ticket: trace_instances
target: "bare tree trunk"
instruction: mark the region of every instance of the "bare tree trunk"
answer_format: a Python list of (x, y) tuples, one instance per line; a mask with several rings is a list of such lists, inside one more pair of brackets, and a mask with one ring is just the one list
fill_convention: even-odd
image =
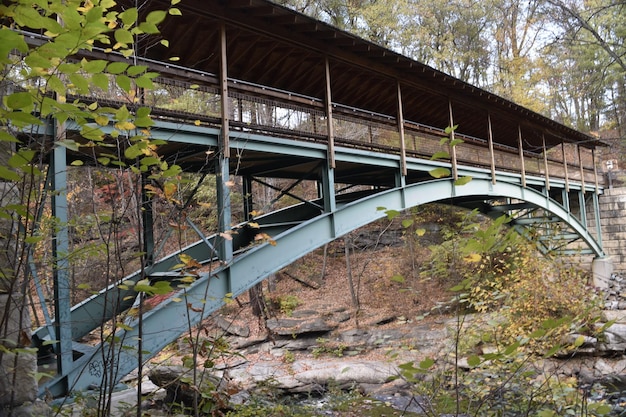
[(353, 281), (352, 272), (350, 261), (350, 251), (351, 241), (347, 236), (344, 240), (344, 247), (346, 263), (346, 268), (351, 296), (353, 306), (358, 313), (359, 307), (359, 301), (356, 293), (355, 288)]
[(328, 245), (329, 244), (325, 244), (324, 246), (323, 253), (323, 260), (320, 277), (320, 283), (324, 281), (327, 263)]
[(264, 314), (264, 308), (263, 293), (262, 282), (249, 289), (249, 296), (252, 309), (252, 313), (257, 317), (262, 317)]

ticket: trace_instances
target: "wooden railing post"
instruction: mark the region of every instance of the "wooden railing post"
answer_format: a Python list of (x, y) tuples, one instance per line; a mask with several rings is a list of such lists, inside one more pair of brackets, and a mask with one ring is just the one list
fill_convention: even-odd
[(401, 164), (401, 168), (402, 176), (407, 176), (406, 155), (405, 135), (404, 126), (403, 108), (402, 101), (401, 86), (399, 80), (397, 82), (397, 101), (398, 99), (397, 108), (397, 121), (399, 134), (400, 138)]
[(451, 160), (452, 176), (455, 182), (458, 178), (457, 162), (456, 147), (452, 145), (455, 139), (455, 135), (453, 111), (452, 102), (450, 98), (448, 102), (449, 104), (449, 118), (450, 138), (450, 142), (451, 146), (449, 146), (450, 156)]
[(526, 183), (525, 162), (524, 158), (523, 141), (522, 136), (521, 127), (522, 126), (518, 125), (518, 147), (520, 160), (521, 174), (521, 183), (522, 187), (526, 187)]
[(488, 144), (490, 160), (492, 184), (496, 184), (496, 178), (495, 159), (493, 141), (492, 125), (491, 120), (490, 113), (488, 113)]
[(546, 146), (545, 137), (544, 133), (542, 133), (542, 146), (544, 161), (545, 177), (546, 187), (546, 191), (547, 193), (550, 189), (550, 182), (549, 169)]
[(581, 188), (583, 195), (585, 192), (585, 173), (583, 164), (583, 160), (580, 145), (576, 143), (576, 148), (578, 155), (578, 159), (580, 171), (581, 179)]
[(568, 168), (565, 144), (564, 142), (561, 142), (561, 146), (563, 162), (564, 167), (565, 187), (565, 191), (569, 193), (569, 183)]
[(325, 105), (327, 121), (328, 147), (328, 157), (329, 167), (333, 169), (335, 168), (334, 134), (332, 110), (332, 96), (330, 72), (330, 66), (328, 56), (325, 59)]

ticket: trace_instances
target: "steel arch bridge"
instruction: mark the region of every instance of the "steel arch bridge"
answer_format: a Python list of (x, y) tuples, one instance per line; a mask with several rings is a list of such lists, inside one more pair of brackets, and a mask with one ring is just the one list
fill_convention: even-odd
[[(335, 150), (336, 165), (349, 164), (353, 171), (357, 165), (368, 171), (383, 169), (378, 186), (361, 187), (359, 191), (346, 191), (333, 185), (334, 169), (330, 167), (324, 147), (314, 143), (244, 132), (231, 132), (231, 146), (245, 159), (246, 152), (276, 155), (297, 156), (298, 164), (314, 167), (313, 173), (305, 176), (319, 180), (323, 195), (314, 201), (302, 199), (301, 203), (254, 218), (254, 228), (248, 222), (235, 226), (232, 240), (222, 239), (219, 235), (205, 236), (188, 220), (198, 233), (198, 241), (149, 265), (145, 271), (137, 271), (71, 308), (68, 319), (73, 360), (69, 367), (41, 386), (41, 394), (65, 395), (68, 385), (74, 390), (86, 390), (101, 383), (103, 374), (110, 365), (102, 357), (113, 347), (105, 342), (93, 345), (77, 342), (118, 314), (135, 306), (137, 294), (128, 284), (143, 279), (177, 282), (186, 275), (179, 265), (182, 254), (192, 258), (204, 266), (204, 270), (189, 287), (171, 296), (143, 315), (141, 328), (137, 318), (125, 323), (127, 328), (116, 335), (117, 343), (125, 346), (114, 359), (120, 379), (137, 367), (136, 357), (140, 338), (145, 359), (150, 358), (179, 337), (186, 330), (172, 324), (172, 320), (197, 325), (233, 297), (237, 297), (275, 272), (314, 250), (352, 231), (386, 216), (385, 210), (404, 210), (424, 204), (438, 202), (476, 209), (493, 216), (507, 214), (512, 218), (511, 225), (523, 233), (530, 229), (540, 250), (552, 254), (589, 253), (601, 257), (603, 253), (600, 242), (588, 229), (586, 209), (597, 207), (597, 194), (592, 189), (583, 190), (580, 184), (574, 184), (566, 191), (564, 181), (555, 179), (547, 190), (545, 178), (528, 176), (523, 187), (521, 174), (497, 173), (494, 178), (486, 168), (457, 166), (458, 175), (473, 177), (467, 184), (457, 185), (452, 177), (436, 179), (428, 175), (435, 167), (450, 167), (449, 163), (408, 157), (406, 161), (408, 175), (402, 176), (400, 156), (338, 146)], [(153, 132), (154, 136), (190, 144), (201, 143), (210, 148), (218, 145), (220, 129), (162, 123)], [(56, 323), (52, 321), (35, 332), (35, 340), (41, 342), (53, 339)], [(271, 237), (272, 243), (255, 244), (255, 237), (259, 232)], [(408, 184), (403, 181), (420, 173), (421, 180)]]
[[(161, 74), (152, 93), (144, 93), (141, 104), (150, 108), (155, 122), (150, 136), (164, 141), (159, 151), (164, 160), (179, 164), (185, 171), (210, 175), (217, 181), (218, 233), (207, 236), (189, 219), (184, 219), (197, 234), (197, 242), (160, 258), (153, 240), (148, 242), (149, 260), (142, 268), (75, 305), (70, 304), (68, 271), (57, 269), (54, 284), (59, 296), (45, 324), (34, 332), (34, 345), (43, 349), (50, 341), (57, 366), (55, 376), (40, 383), (40, 395), (64, 396), (73, 391), (102, 388), (105, 373), (116, 368), (113, 384), (138, 366), (138, 356), (147, 361), (186, 330), (179, 322), (197, 324), (224, 304), (278, 270), (319, 247), (384, 216), (384, 209), (403, 210), (435, 201), (477, 209), (490, 216), (510, 215), (512, 226), (522, 233), (531, 230), (538, 247), (544, 254), (587, 254), (603, 258), (598, 198), (604, 187), (596, 171), (595, 148), (603, 144), (591, 137), (422, 64), (265, 0), (188, 0), (181, 5), (182, 19), (162, 26), (163, 37), (171, 40), (168, 52), (151, 42), (138, 46), (137, 62)], [(93, 164), (107, 149), (71, 150), (57, 143), (66, 137), (85, 145), (80, 128), (68, 122), (63, 127), (50, 124), (32, 128), (29, 134), (52, 139), (46, 144), (53, 209), (62, 221), (67, 216), (67, 167), (73, 160)], [(129, 319), (112, 340), (91, 344), (81, 342), (84, 337), (132, 308), (138, 295), (129, 284), (142, 280), (179, 282), (185, 273), (178, 265), (183, 254), (203, 265), (199, 277), (180, 293), (175, 293), (139, 318)], [(243, 183), (244, 195), (251, 195), (252, 186), (270, 187), (265, 177), (294, 181), (280, 193), (300, 203), (254, 218), (254, 228), (249, 221), (233, 227), (229, 182), (232, 177)], [(134, 111), (136, 102), (123, 102), (124, 92), (112, 86), (112, 91), (72, 98), (86, 102), (101, 101), (114, 108), (124, 105)], [(315, 181), (319, 195), (314, 199), (296, 195), (294, 188), (304, 181)], [(102, 127), (110, 143), (122, 148), (128, 139), (116, 134), (114, 125)], [(95, 50), (78, 57), (125, 62), (125, 58)], [(67, 231), (60, 230), (55, 237), (58, 255), (69, 249)], [(144, 214), (142, 233), (151, 240), (153, 223), (149, 208)], [(244, 218), (252, 218), (254, 201), (244, 197)], [(34, 32), (26, 36), (33, 47), (47, 41)], [(188, 108), (179, 106), (180, 97), (193, 98), (198, 106)], [(180, 66), (168, 63), (169, 54), (181, 57)], [(254, 240), (262, 232), (276, 244)], [(150, 207), (150, 197), (143, 195), (142, 207)], [(42, 311), (48, 311), (45, 297), (41, 297)], [(157, 8), (162, 0), (150, 1)]]

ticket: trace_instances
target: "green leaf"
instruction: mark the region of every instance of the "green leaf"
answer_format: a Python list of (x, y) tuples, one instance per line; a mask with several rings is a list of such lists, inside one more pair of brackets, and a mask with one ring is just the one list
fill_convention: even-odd
[(84, 58), (81, 62), (82, 69), (86, 72), (91, 74), (102, 73), (107, 66), (108, 62), (104, 60), (96, 60), (88, 61)]
[(145, 72), (148, 68), (147, 66), (141, 65), (136, 65), (129, 67), (126, 72), (130, 76), (134, 77), (140, 74)]
[(145, 75), (135, 78), (135, 83), (136, 83), (138, 87), (146, 89), (154, 89), (154, 84), (150, 78)]
[(19, 140), (14, 136), (7, 132), (3, 130), (0, 130), (0, 142), (8, 142), (19, 143)]
[(574, 347), (579, 347), (583, 345), (585, 341), (585, 337), (583, 335), (579, 335), (574, 342)]
[(129, 66), (129, 64), (122, 62), (113, 62), (109, 64), (108, 63), (107, 69), (106, 67), (107, 72), (114, 75), (123, 73)]
[(33, 98), (31, 94), (27, 92), (20, 92), (14, 93), (9, 95), (6, 99), (6, 105), (11, 109), (17, 110), (20, 109), (28, 109), (28, 110), (32, 109), (33, 103)]
[(480, 357), (476, 355), (473, 355), (468, 357), (467, 362), (470, 367), (475, 367), (479, 365), (480, 365), (481, 361)]
[(415, 230), (416, 235), (420, 237), (424, 236), (426, 232), (426, 229), (422, 228), (419, 228)]
[(133, 36), (128, 30), (124, 29), (119, 29), (114, 32), (114, 37), (117, 43), (124, 44), (124, 45), (133, 44), (134, 40)]
[(127, 76), (123, 74), (121, 74), (116, 76), (116, 82), (119, 87), (124, 91), (127, 93), (130, 93), (132, 86), (131, 79)]
[(138, 17), (138, 9), (133, 7), (134, 8), (130, 8), (119, 14), (119, 18), (120, 18), (123, 24), (127, 26), (132, 25), (137, 21)]
[(449, 146), (454, 147), (460, 144), (464, 143), (464, 141), (460, 139), (455, 139), (450, 142)]
[(28, 50), (28, 46), (24, 40), (23, 35), (13, 30), (11, 30), (3, 26), (0, 30), (0, 63), (5, 64), (11, 64), (10, 56), (10, 52), (15, 49), (21, 51), (19, 52), (26, 53)]
[(454, 185), (458, 186), (462, 186), (467, 184), (472, 181), (473, 176), (462, 176), (464, 177), (459, 177), (458, 179), (454, 181)]
[(83, 166), (84, 164), (85, 163), (81, 160), (74, 160), (71, 162), (71, 166)]
[(167, 15), (166, 11), (158, 10), (149, 13), (146, 18), (146, 22), (154, 25), (158, 25), (159, 24), (165, 19)]
[(400, 212), (396, 210), (388, 210), (384, 213), (386, 214), (388, 219), (391, 220), (392, 220), (399, 215), (400, 215)]
[(529, 335), (530, 338), (534, 338), (534, 339), (543, 337), (546, 333), (546, 330), (544, 329), (537, 329)]
[(76, 141), (68, 139), (64, 139), (66, 140), (60, 140), (56, 142), (57, 144), (62, 146), (70, 150), (74, 151), (78, 151), (79, 149), (79, 145)]
[(432, 155), (430, 159), (433, 160), (444, 159), (448, 159), (450, 158), (450, 154), (448, 152), (444, 151), (439, 151)]
[(442, 167), (438, 167), (428, 172), (433, 177), (438, 179), (441, 178), (450, 176), (451, 174), (450, 170), (446, 168)]
[(77, 74), (70, 74), (69, 76), (69, 80), (73, 83), (79, 94), (86, 95), (90, 93), (88, 80), (83, 76), (83, 75), (75, 73)]
[(35, 155), (35, 151), (30, 149), (20, 149), (19, 151), (11, 156), (8, 161), (8, 165), (12, 168), (20, 168), (30, 163)]
[[(158, 28), (155, 24), (146, 22), (143, 22), (138, 25), (138, 29), (144, 33), (147, 34), (156, 34), (160, 33)], [(163, 41), (160, 42), (163, 43)]]
[(391, 277), (391, 281), (399, 283), (405, 283), (405, 278), (401, 275), (395, 275)]
[(19, 181), (21, 177), (15, 172), (6, 167), (7, 166), (0, 165), (0, 179), (11, 181)]
[(181, 16), (182, 15), (181, 11), (177, 8), (170, 8), (168, 11), (168, 12), (170, 15), (174, 15)]
[(451, 127), (449, 126), (444, 129), (445, 134), (449, 134), (456, 130), (458, 127), (458, 125), (455, 125)]
[(413, 225), (414, 224), (414, 220), (412, 219), (404, 219), (402, 222), (402, 226), (403, 228), (407, 228)]
[(434, 365), (435, 361), (431, 358), (426, 358), (419, 363), (419, 368), (423, 370), (427, 370), (431, 368)]

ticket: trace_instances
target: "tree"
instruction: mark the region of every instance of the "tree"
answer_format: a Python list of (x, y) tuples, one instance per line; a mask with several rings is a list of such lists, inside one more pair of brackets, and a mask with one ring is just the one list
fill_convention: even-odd
[[(1, 202), (0, 215), (0, 240), (2, 247), (0, 270), (3, 303), (0, 307), (1, 340), (0, 361), (3, 391), (0, 395), (0, 413), (11, 412), (22, 403), (34, 400), (36, 393), (34, 352), (30, 349), (30, 320), (28, 314), (29, 293), (34, 279), (29, 259), (37, 245), (51, 251), (56, 282), (54, 302), (69, 302), (68, 276), (70, 272), (72, 255), (66, 243), (68, 231), (72, 224), (60, 202), (66, 194), (65, 180), (68, 171), (63, 159), (73, 154), (66, 164), (79, 165), (85, 163), (129, 169), (137, 178), (147, 174), (165, 183), (175, 176), (179, 169), (162, 161), (155, 151), (157, 144), (152, 140), (148, 129), (152, 123), (149, 109), (136, 106), (139, 91), (152, 88), (152, 80), (157, 74), (149, 72), (146, 66), (128, 64), (125, 59), (135, 57), (135, 44), (140, 37), (157, 34), (159, 25), (167, 15), (180, 13), (175, 7), (151, 12), (141, 18), (138, 6), (121, 10), (113, 0), (80, 1), (76, 0), (49, 0), (34, 2), (7, 1), (0, 4), (0, 100), (0, 145), (3, 155), (0, 159)], [(108, 92), (113, 85), (116, 100), (125, 100), (130, 106), (103, 107), (89, 97), (93, 91)], [(52, 212), (49, 218), (55, 239), (50, 247), (42, 230), (42, 212)], [(95, 58), (91, 53), (97, 48), (117, 59), (110, 62)], [(116, 144), (105, 158), (91, 151), (97, 147), (108, 147)], [(49, 185), (45, 171), (54, 172), (58, 183)], [(144, 263), (149, 255), (139, 251)]]

